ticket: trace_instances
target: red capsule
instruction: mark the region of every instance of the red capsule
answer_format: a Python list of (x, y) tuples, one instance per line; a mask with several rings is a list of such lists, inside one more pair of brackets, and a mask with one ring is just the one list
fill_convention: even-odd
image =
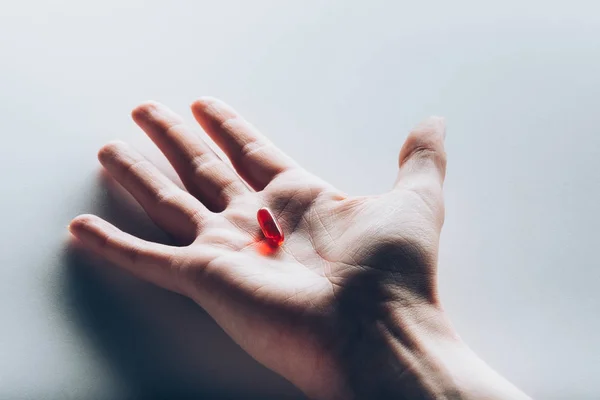
[(284, 240), (284, 235), (282, 230), (269, 209), (265, 207), (258, 209), (257, 215), (257, 219), (262, 231), (264, 235), (269, 241), (278, 246), (282, 244)]

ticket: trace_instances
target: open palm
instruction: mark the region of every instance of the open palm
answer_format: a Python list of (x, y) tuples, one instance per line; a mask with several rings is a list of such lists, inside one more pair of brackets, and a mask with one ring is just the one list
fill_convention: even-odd
[[(438, 305), (435, 280), (439, 234), (443, 223), (442, 185), (445, 172), (445, 154), (443, 148), (444, 125), (440, 118), (430, 118), (410, 134), (400, 153), (398, 180), (390, 192), (376, 196), (354, 197), (345, 194), (298, 166), (228, 106), (215, 99), (204, 98), (191, 105), (194, 115), (202, 127), (229, 158), (234, 168), (219, 158), (204, 141), (184, 125), (181, 118), (159, 103), (145, 103), (134, 110), (133, 117), (167, 157), (179, 175), (187, 190), (180, 189), (142, 156), (122, 142), (111, 143), (100, 150), (99, 159), (109, 173), (136, 198), (156, 224), (183, 244), (179, 247), (151, 243), (129, 235), (95, 216), (83, 215), (74, 219), (70, 226), (72, 233), (86, 246), (140, 277), (192, 298), (206, 310), (236, 342), (260, 362), (287, 378), (308, 394), (338, 391), (351, 379), (344, 372), (347, 352), (360, 350), (364, 340), (388, 334), (377, 330), (380, 319), (389, 318), (384, 311), (392, 307), (407, 312), (398, 314), (405, 324), (419, 325), (429, 318), (428, 311)], [(263, 237), (256, 219), (257, 209), (270, 207), (287, 237), (281, 247), (273, 247)]]

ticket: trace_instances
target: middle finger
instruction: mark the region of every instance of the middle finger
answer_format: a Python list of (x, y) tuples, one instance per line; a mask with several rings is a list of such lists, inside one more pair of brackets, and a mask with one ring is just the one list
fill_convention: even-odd
[(234, 197), (249, 192), (248, 188), (238, 175), (211, 149), (209, 145), (185, 125), (182, 118), (163, 105), (155, 102), (147, 102), (134, 109), (132, 113), (133, 119), (147, 134), (163, 153), (177, 172), (188, 191), (198, 199), (209, 209), (216, 212), (224, 210)]

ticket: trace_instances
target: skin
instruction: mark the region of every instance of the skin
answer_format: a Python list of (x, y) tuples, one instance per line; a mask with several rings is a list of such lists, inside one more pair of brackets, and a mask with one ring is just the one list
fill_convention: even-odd
[[(174, 246), (148, 242), (130, 235), (94, 215), (80, 215), (71, 222), (70, 231), (86, 247), (141, 278), (195, 300), (245, 350), (258, 361), (291, 381), (312, 399), (402, 398), (407, 399), (519, 399), (528, 397), (489, 368), (457, 336), (446, 317), (438, 299), (436, 276), (439, 237), (444, 218), (442, 188), (446, 167), (444, 146), (445, 128), (443, 118), (431, 117), (412, 130), (400, 151), (398, 177), (391, 191), (375, 196), (349, 196), (300, 167), (226, 104), (213, 98), (202, 98), (191, 105), (196, 120), (232, 162), (227, 164), (173, 112), (159, 103), (147, 102), (133, 110), (133, 118), (171, 162), (187, 190), (180, 189), (134, 149), (122, 142), (107, 143), (99, 152), (99, 160), (110, 175), (135, 197), (155, 223), (182, 245)], [(255, 214), (260, 207), (269, 207), (287, 236), (281, 247), (273, 246), (262, 236)]]

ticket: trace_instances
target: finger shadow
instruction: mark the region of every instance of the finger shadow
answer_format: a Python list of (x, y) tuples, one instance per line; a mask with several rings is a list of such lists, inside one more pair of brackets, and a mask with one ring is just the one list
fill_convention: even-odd
[[(304, 398), (290, 383), (260, 365), (235, 344), (205, 312), (191, 300), (140, 281), (121, 270), (79, 248), (76, 243), (72, 243), (65, 249), (63, 288), (60, 299), (74, 327), (98, 352), (125, 383), (125, 388), (122, 398), (131, 399), (259, 399), (300, 399)], [(158, 230), (122, 190), (103, 178), (90, 197), (95, 200), (90, 211), (116, 224), (122, 229), (145, 239), (166, 243), (170, 240)]]

